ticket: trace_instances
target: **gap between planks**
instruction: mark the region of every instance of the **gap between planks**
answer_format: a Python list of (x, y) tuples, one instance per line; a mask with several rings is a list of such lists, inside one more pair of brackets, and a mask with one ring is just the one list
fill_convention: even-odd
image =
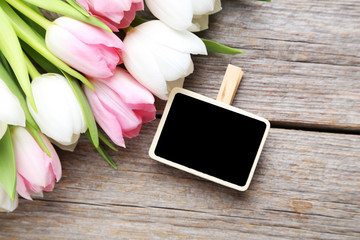
[[(297, 130), (301, 131), (318, 132), (330, 133), (341, 134), (360, 135), (360, 129), (354, 128), (356, 129), (345, 129), (340, 127), (329, 125), (318, 124), (300, 123), (295, 122), (277, 121), (270, 121), (271, 125), (271, 128), (280, 129)], [(157, 113), (156, 116), (157, 119), (161, 119), (162, 115), (162, 113)]]

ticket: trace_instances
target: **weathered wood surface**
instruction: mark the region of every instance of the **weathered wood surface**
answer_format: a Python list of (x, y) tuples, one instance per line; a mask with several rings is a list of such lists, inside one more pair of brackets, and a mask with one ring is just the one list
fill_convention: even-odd
[[(268, 118), (275, 127), (271, 131), (249, 190), (243, 193), (220, 186), (174, 169), (149, 159), (147, 152), (159, 120), (146, 124), (138, 137), (127, 141), (127, 148), (111, 154), (120, 170), (114, 170), (98, 155), (85, 138), (81, 138), (80, 144), (74, 153), (59, 151), (63, 166), (63, 179), (56, 186), (54, 192), (46, 193), (44, 198), (32, 202), (21, 200), (15, 213), (0, 214), (0, 239), (111, 239), (319, 239), (360, 239), (360, 36), (360, 1), (349, 1), (275, 0), (269, 4), (249, 0), (223, 0), (223, 11), (211, 17), (210, 29), (200, 35), (243, 50), (245, 54), (234, 56), (215, 54), (194, 57), (195, 71), (185, 82), (185, 87), (215, 99), (228, 63), (241, 67), (245, 72), (233, 105)], [(159, 101), (159, 114), (165, 102)], [(291, 130), (283, 128), (300, 128), (308, 131)], [(320, 130), (338, 133), (316, 132)]]
[(86, 139), (82, 138), (76, 153), (61, 152), (64, 176), (53, 192), (45, 194), (45, 198), (31, 202), (23, 200), (15, 212), (0, 215), (0, 236), (4, 239), (47, 239), (51, 235), (53, 239), (179, 239), (183, 238), (200, 239), (360, 239), (359, 223), (360, 219), (360, 165), (360, 136), (329, 133), (317, 133), (306, 131), (272, 129), (249, 190), (245, 192), (239, 192), (174, 169), (149, 158), (147, 152), (158, 123), (157, 120), (145, 125), (140, 136), (128, 141), (127, 148), (111, 155), (119, 166), (119, 170), (113, 170), (95, 152)]
[(355, 0), (351, 1), (323, 1), (305, 0), (301, 1), (281, 0), (275, 0), (270, 3), (264, 3), (248, 0), (225, 0), (223, 4), (223, 11), (218, 14), (211, 16), (210, 28), (201, 35), (230, 46), (242, 49), (244, 54), (236, 56), (227, 56), (216, 54), (195, 57), (195, 72), (185, 83), (185, 87), (213, 98), (216, 98), (226, 66), (230, 63), (243, 68), (244, 74), (240, 87), (241, 91), (235, 98), (233, 105), (266, 117), (270, 120), (295, 126), (303, 126), (338, 129), (360, 130), (360, 2)]

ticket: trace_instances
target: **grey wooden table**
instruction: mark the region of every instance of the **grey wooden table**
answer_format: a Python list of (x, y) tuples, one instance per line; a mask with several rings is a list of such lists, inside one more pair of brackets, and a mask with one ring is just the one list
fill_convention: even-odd
[[(63, 177), (53, 192), (45, 193), (44, 198), (33, 201), (20, 200), (19, 208), (14, 212), (0, 215), (0, 239), (7, 239), (342, 239), (360, 239), (360, 2), (356, 0), (305, 0), (299, 1), (281, 0), (265, 3), (248, 0), (223, 0), (223, 11), (211, 17), (210, 29), (200, 35), (243, 50), (244, 55), (228, 56), (217, 54), (195, 57), (195, 73), (185, 81), (184, 87), (215, 99), (228, 63), (242, 67), (245, 73), (233, 105), (269, 119), (273, 125), (248, 192), (238, 192), (207, 181), (164, 165), (150, 159), (147, 152), (160, 119), (144, 125), (140, 135), (127, 141), (127, 148), (111, 153), (120, 170), (114, 170), (98, 155), (85, 138), (81, 138), (75, 153), (59, 151), (63, 167)], [(165, 102), (157, 101), (158, 109), (160, 115)]]

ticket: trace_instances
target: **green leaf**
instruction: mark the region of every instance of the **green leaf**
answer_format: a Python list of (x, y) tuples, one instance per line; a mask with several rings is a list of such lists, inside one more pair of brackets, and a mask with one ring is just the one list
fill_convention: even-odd
[(204, 43), (206, 47), (208, 52), (220, 53), (225, 54), (234, 55), (243, 53), (241, 50), (229, 47), (213, 41), (206, 39), (201, 38), (201, 39)]
[(99, 147), (99, 138), (98, 131), (95, 119), (90, 106), (86, 97), (82, 89), (77, 80), (76, 80), (71, 76), (67, 73), (63, 72), (64, 75), (70, 84), (79, 102), (85, 117), (85, 118), (91, 138), (92, 141), (95, 147)]
[(1, 185), (12, 200), (14, 200), (16, 191), (16, 164), (14, 151), (11, 137), (10, 132), (8, 127), (4, 135), (0, 140), (0, 183)]
[[(0, 50), (4, 55), (11, 67), (19, 83), (25, 94), (28, 98), (31, 105), (35, 111), (37, 111), (30, 84), (30, 81), (24, 56), (17, 36), (12, 26), (9, 18), (2, 5), (0, 4), (0, 23), (1, 21), (0, 28)], [(6, 2), (0, 1), (0, 3), (5, 3)]]
[[(113, 160), (111, 158), (108, 154), (102, 147), (100, 144), (98, 147), (95, 146), (96, 149), (105, 160), (115, 169), (117, 169), (117, 167)], [(92, 141), (89, 131), (86, 131), (85, 134), (90, 141), (94, 144)]]
[(45, 58), (36, 51), (23, 41), (20, 41), (21, 45), (23, 49), (27, 54), (29, 57), (30, 55), (32, 59), (46, 72), (51, 73), (55, 73), (62, 74), (62, 73), (56, 66), (51, 63)]
[(33, 79), (41, 75), (33, 64), (24, 52), (24, 56), (26, 63), (28, 71), (32, 79)]
[(66, 0), (69, 4), (82, 14), (87, 17), (91, 16), (90, 15), (83, 7), (74, 0)]
[[(41, 36), (45, 38), (46, 30), (40, 26), (31, 19), (22, 14), (21, 13), (21, 18), (34, 30)], [(38, 14), (42, 16), (44, 16), (43, 15), (39, 9), (39, 8), (26, 2), (25, 3), (26, 5)]]
[(45, 9), (49, 11), (55, 12), (65, 16), (73, 18), (90, 24), (101, 28), (109, 32), (112, 32), (110, 28), (103, 22), (97, 18), (93, 16), (89, 15), (90, 16), (86, 16), (81, 12), (80, 12), (78, 8), (75, 8), (67, 3), (62, 1), (62, 0), (25, 0), (25, 1), (30, 3), (38, 7)]
[(105, 144), (111, 149), (115, 151), (119, 151), (117, 149), (108, 139), (103, 133), (102, 131), (99, 131), (99, 137), (104, 144)]
[(5, 57), (0, 50), (0, 62), (3, 66), (9, 75), (11, 75), (11, 77), (15, 79), (16, 77), (13, 72), (10, 65), (9, 64)]
[(43, 15), (39, 14), (31, 8), (26, 4), (20, 0), (4, 0), (9, 4), (20, 12), (39, 25), (46, 30), (47, 29), (52, 25), (52, 22), (45, 18)]
[(60, 69), (66, 72), (74, 77), (78, 79), (86, 85), (91, 89), (94, 90), (94, 88), (86, 78), (81, 74), (67, 65), (67, 64), (60, 60), (47, 49), (44, 38), (40, 37), (40, 35), (32, 30), (16, 13), (5, 1), (0, 0), (0, 7), (4, 9), (8, 15), (14, 29), (19, 38), (21, 39), (50, 62)]

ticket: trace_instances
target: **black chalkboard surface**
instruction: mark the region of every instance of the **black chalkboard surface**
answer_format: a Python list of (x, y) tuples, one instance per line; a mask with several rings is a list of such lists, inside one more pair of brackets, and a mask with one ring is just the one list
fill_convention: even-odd
[(150, 149), (150, 156), (156, 160), (219, 183), (240, 190), (246, 190), (248, 187), (270, 126), (267, 120), (226, 104), (217, 101), (183, 89), (177, 88), (171, 93), (152, 145)]

